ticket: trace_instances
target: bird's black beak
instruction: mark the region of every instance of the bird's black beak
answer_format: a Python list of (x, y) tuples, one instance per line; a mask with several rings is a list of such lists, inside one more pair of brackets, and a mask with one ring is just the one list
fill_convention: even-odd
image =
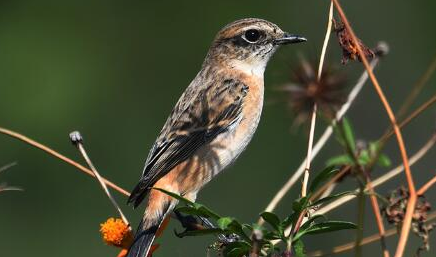
[(300, 36), (287, 33), (284, 33), (282, 37), (274, 40), (274, 44), (279, 45), (291, 44), (296, 43), (305, 42), (308, 40), (305, 38)]

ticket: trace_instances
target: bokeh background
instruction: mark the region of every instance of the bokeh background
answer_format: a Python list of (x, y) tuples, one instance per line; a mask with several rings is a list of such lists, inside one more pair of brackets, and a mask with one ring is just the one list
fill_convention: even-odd
[[(317, 61), (324, 36), (329, 1), (311, 0), (249, 1), (49, 1), (1, 0), (0, 5), (0, 125), (21, 132), (77, 160), (82, 159), (68, 140), (68, 132), (81, 130), (91, 158), (102, 174), (129, 191), (137, 182), (148, 150), (178, 97), (197, 72), (216, 32), (227, 23), (243, 17), (259, 17), (273, 21), (286, 30), (306, 36), (309, 42), (279, 50), (266, 70), (266, 102), (260, 126), (250, 146), (235, 164), (206, 187), (201, 193), (198, 200), (222, 214), (236, 217), (246, 222), (254, 222), (277, 190), (299, 165), (306, 152), (307, 128), (291, 129), (294, 117), (287, 109), (282, 94), (275, 89), (289, 80), (291, 70), (301, 55)], [(0, 256), (116, 256), (118, 250), (104, 245), (98, 232), (100, 223), (116, 213), (95, 181), (55, 158), (9, 137), (0, 134), (0, 166), (16, 161), (18, 165), (0, 175), (0, 181), (23, 188), (23, 192), (0, 193)], [(388, 41), (391, 51), (375, 71), (394, 109), (398, 109), (414, 83), (426, 69), (436, 52), (435, 15), (436, 2), (431, 0), (415, 1), (370, 1), (343, 1), (344, 7), (358, 34), (368, 45), (373, 46), (380, 40)], [(368, 83), (348, 114), (359, 138), (369, 140), (378, 138), (389, 124), (372, 86)], [(155, 256), (205, 256), (213, 237), (177, 239), (171, 231), (181, 227), (174, 221), (164, 236), (157, 241), (163, 244)], [(432, 108), (403, 130), (409, 154), (415, 153), (435, 129), (435, 108)], [(312, 237), (306, 241), (309, 250), (324, 249), (353, 240), (355, 232), (339, 232), (325, 236)], [(352, 63), (344, 67), (340, 65), (340, 51), (336, 41), (331, 40), (326, 59), (347, 73), (349, 84), (353, 84), (362, 70), (361, 64)], [(413, 167), (417, 184), (421, 184), (436, 173), (435, 150), (431, 150), (421, 162)], [(337, 143), (332, 139), (313, 164), (315, 172), (322, 167), (329, 156), (341, 153)], [(334, 219), (356, 220), (356, 202), (352, 202), (329, 214)], [(290, 212), (292, 200), (298, 196), (299, 185), (287, 195), (276, 212), (283, 217)], [(126, 198), (114, 192), (135, 227), (142, 214), (142, 209), (134, 211), (124, 205)], [(365, 226), (365, 236), (376, 232), (373, 215), (368, 204)], [(419, 97), (415, 107), (435, 91), (436, 78), (432, 78)], [(391, 141), (386, 150), (395, 165), (400, 161), (395, 141)], [(406, 181), (401, 176), (382, 187), (378, 192), (384, 194)], [(376, 243), (364, 248), (364, 256), (380, 256), (380, 246)], [(420, 241), (412, 234), (405, 256), (411, 256)], [(394, 250), (396, 242), (393, 237), (387, 241), (390, 249)], [(318, 134), (327, 125), (321, 121), (317, 125)], [(429, 192), (429, 200), (436, 202), (434, 189)], [(379, 168), (375, 172), (375, 177), (387, 170)], [(352, 180), (343, 187), (354, 187)], [(422, 256), (434, 256), (434, 251)], [(353, 256), (351, 251), (341, 256)]]

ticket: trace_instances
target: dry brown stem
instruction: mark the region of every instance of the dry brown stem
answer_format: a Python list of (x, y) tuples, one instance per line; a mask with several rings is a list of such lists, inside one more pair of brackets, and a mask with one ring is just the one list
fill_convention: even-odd
[(396, 252), (395, 257), (402, 257), (404, 252), (410, 230), (412, 217), (417, 199), (416, 191), (408, 160), (407, 154), (403, 138), (394, 114), (387, 99), (372, 70), (367, 59), (351, 26), (338, 0), (331, 0), (333, 1), (341, 19), (347, 29), (348, 30), (357, 49), (362, 62), (366, 69), (377, 93), (387, 113), (394, 130), (403, 162), (406, 177), (410, 195), (405, 217), (403, 222), (402, 229)]
[[(28, 144), (49, 154), (73, 166), (90, 176), (94, 177), (93, 172), (89, 169), (76, 162), (71, 159), (44, 145), (19, 133), (10, 130), (5, 128), (0, 127), (0, 134), (4, 134)], [(129, 192), (120, 187), (107, 179), (103, 178), (104, 183), (115, 190), (126, 196), (130, 196)]]

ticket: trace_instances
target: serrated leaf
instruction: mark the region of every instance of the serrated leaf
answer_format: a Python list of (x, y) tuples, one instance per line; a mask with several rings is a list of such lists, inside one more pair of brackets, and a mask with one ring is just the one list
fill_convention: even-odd
[(314, 192), (316, 189), (330, 178), (336, 174), (339, 170), (333, 166), (329, 165), (329, 166), (316, 175), (310, 184), (309, 191), (310, 192)]
[(330, 158), (326, 163), (327, 166), (338, 166), (347, 165), (351, 165), (354, 163), (353, 160), (349, 155), (345, 154), (343, 155), (341, 155)]
[(263, 218), (261, 219), (263, 219), (274, 228), (274, 229), (279, 230), (280, 226), (280, 220), (277, 216), (276, 214), (269, 212), (264, 212), (259, 215)]
[(344, 192), (343, 192), (327, 196), (323, 198), (317, 200), (310, 204), (309, 207), (316, 206), (329, 202), (348, 195), (353, 195), (357, 193), (354, 191), (346, 191)]

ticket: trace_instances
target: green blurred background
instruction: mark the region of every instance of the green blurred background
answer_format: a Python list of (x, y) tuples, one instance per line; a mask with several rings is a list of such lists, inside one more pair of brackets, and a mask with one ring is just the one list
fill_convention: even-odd
[[(294, 118), (276, 88), (289, 80), (291, 67), (298, 61), (300, 54), (317, 61), (323, 40), (329, 2), (320, 0), (240, 1), (37, 1), (1, 0), (0, 5), (0, 125), (21, 132), (77, 160), (82, 160), (68, 139), (68, 133), (74, 130), (82, 131), (89, 154), (102, 174), (129, 191), (137, 182), (148, 150), (178, 97), (197, 72), (216, 32), (227, 23), (243, 17), (259, 17), (275, 22), (285, 30), (307, 36), (309, 42), (279, 50), (266, 70), (266, 102), (259, 129), (247, 150), (233, 166), (207, 186), (201, 193), (198, 200), (222, 214), (236, 217), (246, 222), (254, 222), (277, 190), (293, 172), (305, 156), (307, 129), (290, 130)], [(116, 256), (118, 250), (104, 245), (98, 232), (100, 223), (116, 213), (95, 181), (55, 158), (4, 135), (0, 135), (0, 166), (16, 161), (18, 165), (0, 175), (0, 181), (24, 188), (23, 192), (0, 193), (0, 256)], [(436, 1), (371, 1), (343, 1), (343, 5), (359, 36), (372, 47), (381, 39), (389, 43), (392, 52), (381, 63), (376, 72), (394, 109), (398, 109), (414, 83), (428, 66), (436, 52), (435, 15)], [(368, 83), (348, 114), (359, 138), (371, 140), (380, 136), (389, 123), (372, 87)], [(213, 241), (213, 237), (177, 239), (172, 232), (173, 228), (181, 229), (177, 222), (172, 222), (165, 235), (158, 240), (162, 245), (156, 256), (207, 256), (207, 245)], [(434, 107), (403, 130), (408, 149), (411, 155), (428, 139), (435, 126)], [(325, 236), (310, 237), (306, 242), (309, 250), (324, 249), (353, 240), (354, 232), (339, 232)], [(331, 40), (326, 60), (339, 66), (347, 73), (351, 85), (363, 69), (360, 64), (352, 63), (345, 67), (340, 66), (340, 51), (336, 40)], [(436, 173), (435, 149), (413, 168), (418, 186)], [(314, 171), (319, 170), (330, 155), (342, 153), (336, 142), (332, 139), (314, 163)], [(356, 201), (331, 213), (328, 217), (356, 221)], [(114, 192), (135, 227), (142, 214), (142, 209), (134, 211), (125, 205), (126, 198)], [(298, 196), (299, 185), (284, 200), (277, 211), (282, 217), (290, 211), (290, 202)], [(414, 106), (422, 102), (435, 92), (436, 79), (432, 78)], [(375, 233), (374, 218), (368, 204), (364, 235)], [(382, 195), (406, 181), (402, 175), (378, 190)], [(400, 161), (396, 144), (392, 139), (386, 151), (396, 165)], [(380, 246), (376, 243), (364, 248), (364, 256), (380, 256)], [(420, 242), (413, 234), (405, 256), (411, 256)], [(397, 241), (391, 238), (387, 243), (393, 251)], [(327, 124), (319, 122), (317, 128), (318, 134)], [(434, 189), (429, 192), (429, 199), (435, 203)], [(355, 187), (355, 182), (345, 183), (344, 188)], [(388, 169), (376, 169), (375, 177)], [(434, 256), (434, 251), (422, 256)], [(432, 237), (433, 248), (436, 240)]]

